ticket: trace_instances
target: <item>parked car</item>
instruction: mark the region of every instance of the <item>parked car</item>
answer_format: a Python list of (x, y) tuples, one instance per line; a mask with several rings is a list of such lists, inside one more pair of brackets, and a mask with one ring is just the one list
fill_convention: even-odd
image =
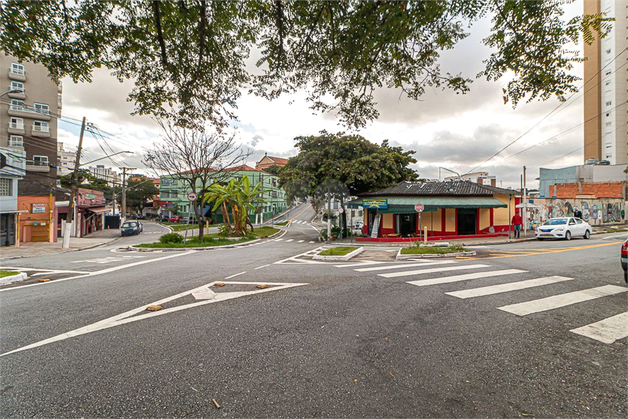
[(623, 243), (621, 247), (620, 254), (620, 259), (622, 267), (624, 271), (624, 279), (628, 284), (628, 239), (623, 242)]
[(588, 223), (579, 218), (571, 217), (559, 217), (557, 218), (551, 218), (537, 228), (536, 233), (536, 237), (538, 240), (542, 240), (546, 238), (562, 238), (569, 240), (573, 237), (582, 237), (589, 240), (592, 229)]
[(121, 236), (125, 236), (138, 235), (143, 231), (143, 227), (141, 223), (138, 221), (125, 221), (120, 228), (121, 232)]
[(173, 216), (169, 218), (168, 219), (169, 222), (179, 222), (181, 219), (182, 218), (177, 215)]

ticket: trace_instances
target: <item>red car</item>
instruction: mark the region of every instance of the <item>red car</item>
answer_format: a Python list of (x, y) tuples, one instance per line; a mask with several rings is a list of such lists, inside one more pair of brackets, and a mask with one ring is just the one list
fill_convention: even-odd
[(622, 245), (620, 252), (620, 258), (622, 267), (624, 271), (624, 278), (627, 283), (628, 283), (628, 238)]
[(181, 219), (182, 218), (177, 215), (173, 216), (169, 218), (168, 219), (169, 222), (179, 222)]

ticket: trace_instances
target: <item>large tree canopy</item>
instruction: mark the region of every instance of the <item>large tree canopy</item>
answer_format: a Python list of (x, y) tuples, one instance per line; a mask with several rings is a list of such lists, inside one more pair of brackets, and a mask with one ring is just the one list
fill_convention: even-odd
[(598, 16), (581, 16), (567, 21), (561, 20), (563, 0), (467, 0), (391, 1), (331, 0), (325, 1), (257, 0), (242, 1), (204, 0), (158, 1), (141, 0), (125, 1), (79, 0), (75, 2), (5, 0), (0, 5), (0, 48), (15, 57), (43, 63), (55, 79), (68, 76), (77, 81), (89, 81), (94, 68), (103, 66), (112, 70), (119, 79), (132, 78), (136, 85), (129, 98), (136, 103), (136, 113), (174, 117), (181, 123), (206, 120), (223, 127), (232, 117), (237, 100), (244, 90), (271, 99), (283, 93), (306, 89), (312, 108), (318, 111), (335, 111), (347, 127), (359, 127), (378, 116), (372, 93), (374, 89), (385, 87), (401, 89), (409, 98), (418, 99), (429, 86), (447, 88), (463, 93), (469, 89), (470, 74), (443, 74), (438, 65), (439, 52), (452, 48), (469, 34), (465, 30), (483, 16), (493, 16), (492, 34), (483, 42), (495, 49), (481, 75), (496, 80), (510, 70), (514, 75), (507, 85), (504, 98), (515, 105), (522, 100), (561, 98), (575, 90), (575, 77), (568, 73), (574, 61), (582, 60), (577, 51), (565, 47), (577, 41), (581, 33), (589, 43), (595, 32), (606, 33), (609, 19)]
[(405, 151), (400, 147), (391, 147), (386, 139), (381, 146), (371, 142), (358, 135), (332, 134), (324, 132), (317, 136), (296, 137), (296, 146), (299, 150), (299, 154), (289, 159), (287, 163), (280, 172), (280, 184), (291, 197), (301, 197), (315, 195), (319, 189), (333, 181), (337, 181), (352, 195), (384, 188), (405, 180), (416, 180), (418, 176), (408, 165), (417, 161), (412, 157), (415, 151)]

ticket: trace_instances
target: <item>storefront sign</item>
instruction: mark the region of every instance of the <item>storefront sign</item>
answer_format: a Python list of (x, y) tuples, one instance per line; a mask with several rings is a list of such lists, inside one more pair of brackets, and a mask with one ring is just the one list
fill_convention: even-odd
[(387, 209), (388, 207), (388, 203), (387, 199), (363, 199), (362, 204), (363, 208), (376, 209)]
[(86, 199), (92, 200), (96, 199), (96, 195), (92, 193), (87, 193), (86, 195)]
[(31, 211), (29, 211), (33, 214), (44, 213), (46, 213), (46, 204), (44, 203), (34, 203), (32, 204), (31, 205)]

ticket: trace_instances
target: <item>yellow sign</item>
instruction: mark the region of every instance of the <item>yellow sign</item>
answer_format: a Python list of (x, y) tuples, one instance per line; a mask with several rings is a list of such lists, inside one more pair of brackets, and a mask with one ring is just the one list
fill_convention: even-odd
[(363, 199), (362, 204), (363, 208), (378, 209), (386, 209), (388, 208), (388, 204), (387, 199)]

